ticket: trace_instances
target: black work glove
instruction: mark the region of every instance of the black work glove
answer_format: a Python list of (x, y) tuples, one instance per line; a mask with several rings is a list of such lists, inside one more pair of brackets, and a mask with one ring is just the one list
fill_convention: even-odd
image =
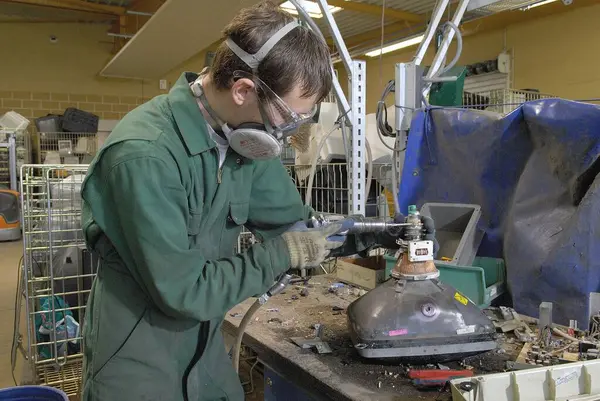
[[(434, 257), (436, 255), (439, 249), (439, 245), (435, 237), (435, 225), (433, 220), (430, 216), (419, 215), (422, 225), (423, 223), (424, 234), (423, 239), (428, 240), (433, 242)], [(397, 249), (400, 247), (396, 242), (397, 239), (403, 237), (405, 228), (404, 227), (400, 229), (398, 234), (391, 235), (390, 233), (382, 233), (377, 236), (379, 245), (391, 249)], [(394, 223), (401, 223), (405, 222), (405, 216), (399, 213), (394, 216)]]
[[(366, 257), (371, 249), (382, 247), (389, 249), (396, 250), (400, 247), (395, 240), (403, 236), (405, 228), (403, 227), (394, 231), (393, 235), (387, 232), (379, 233), (368, 233), (356, 235), (347, 235), (343, 245), (330, 251), (329, 257), (342, 257), (357, 254), (362, 257)], [(424, 240), (431, 240), (433, 244), (434, 258), (439, 249), (439, 245), (435, 237), (435, 225), (432, 217), (420, 215), (424, 230)], [(394, 216), (394, 223), (405, 223), (405, 216), (399, 213)]]
[[(398, 238), (403, 238), (405, 227), (403, 227), (390, 232), (385, 232), (373, 234), (363, 234), (359, 236), (364, 249), (358, 251), (360, 252), (358, 253), (367, 254), (370, 249), (377, 247), (383, 247), (388, 249), (397, 250), (399, 247), (398, 243), (396, 242)], [(434, 258), (439, 249), (439, 245), (435, 237), (435, 225), (433, 220), (430, 216), (419, 215), (424, 229), (424, 240), (429, 240), (433, 242)], [(394, 223), (405, 223), (405, 216), (399, 213), (394, 216)]]

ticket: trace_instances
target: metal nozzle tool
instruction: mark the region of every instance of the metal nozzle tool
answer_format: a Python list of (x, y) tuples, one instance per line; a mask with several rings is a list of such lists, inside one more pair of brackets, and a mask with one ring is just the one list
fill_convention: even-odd
[(400, 223), (396, 223), (390, 217), (365, 217), (361, 215), (353, 215), (349, 216), (337, 215), (322, 215), (317, 217), (313, 215), (312, 222), (312, 227), (324, 227), (330, 224), (338, 223), (343, 225), (339, 233), (340, 235), (374, 233), (387, 232), (390, 234), (400, 233), (401, 228), (412, 226), (412, 224), (404, 222)]

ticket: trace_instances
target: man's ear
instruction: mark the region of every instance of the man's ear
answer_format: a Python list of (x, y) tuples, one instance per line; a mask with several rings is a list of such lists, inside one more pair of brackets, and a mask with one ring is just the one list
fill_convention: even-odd
[(233, 100), (236, 105), (241, 106), (249, 101), (251, 96), (253, 96), (255, 86), (253, 81), (249, 79), (245, 78), (241, 78), (234, 81), (232, 85), (231, 92)]

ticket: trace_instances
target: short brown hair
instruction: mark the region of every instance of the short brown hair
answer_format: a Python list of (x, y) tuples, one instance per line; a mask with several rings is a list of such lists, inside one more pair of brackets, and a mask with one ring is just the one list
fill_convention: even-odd
[[(326, 43), (315, 33), (301, 25), (285, 35), (271, 50), (258, 66), (257, 71), (258, 77), (280, 96), (284, 96), (293, 90), (295, 84), (300, 83), (303, 97), (317, 96), (318, 101), (322, 101), (330, 92), (332, 85), (330, 53)], [(276, 32), (294, 19), (292, 15), (284, 11), (273, 1), (264, 1), (254, 6), (243, 9), (225, 28), (223, 32), (225, 38), (230, 37), (241, 49), (253, 55)], [(233, 53), (226, 44), (222, 43), (217, 50), (211, 70), (211, 76), (218, 89), (228, 89), (232, 86), (234, 70), (252, 72), (251, 68)]]

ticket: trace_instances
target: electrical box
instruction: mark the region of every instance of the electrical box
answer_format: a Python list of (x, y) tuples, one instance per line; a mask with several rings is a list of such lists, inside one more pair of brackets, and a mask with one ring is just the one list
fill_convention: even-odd
[(511, 68), (511, 59), (510, 54), (506, 52), (501, 52), (503, 53), (500, 53), (497, 59), (498, 69), (499, 72), (504, 73), (510, 73)]

